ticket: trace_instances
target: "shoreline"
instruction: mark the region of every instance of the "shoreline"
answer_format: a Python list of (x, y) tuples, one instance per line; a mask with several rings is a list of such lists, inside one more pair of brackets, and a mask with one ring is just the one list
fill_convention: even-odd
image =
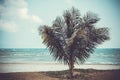
[[(59, 63), (0, 63), (0, 73), (8, 73), (23, 72), (40, 72), (53, 71), (57, 71), (68, 70), (68, 68), (69, 70), (68, 65), (66, 65)], [(104, 70), (116, 70), (120, 69), (120, 64), (81, 64), (79, 65), (75, 64), (75, 69), (89, 69)]]

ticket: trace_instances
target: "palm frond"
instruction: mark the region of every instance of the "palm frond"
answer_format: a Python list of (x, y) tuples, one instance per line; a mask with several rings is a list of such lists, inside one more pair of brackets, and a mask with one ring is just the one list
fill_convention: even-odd
[(82, 23), (82, 17), (81, 19), (79, 10), (73, 7), (71, 10), (66, 10), (63, 15), (67, 28), (67, 32), (68, 30), (67, 35), (69, 39), (76, 28), (77, 29), (81, 27)]
[(108, 28), (97, 28), (99, 29), (95, 29), (91, 30), (90, 34), (89, 35), (90, 41), (91, 41), (96, 44), (100, 44), (106, 40), (109, 40), (109, 37)]
[(88, 25), (96, 23), (101, 19), (97, 17), (99, 16), (98, 15), (94, 13), (90, 12), (87, 12), (85, 16), (83, 18), (84, 22), (88, 24)]
[(44, 31), (42, 33), (43, 43), (47, 45), (47, 46), (50, 50), (52, 55), (54, 56), (55, 60), (62, 61), (64, 61), (64, 63), (68, 63), (67, 59), (68, 61), (67, 57), (68, 58), (65, 52), (64, 51), (63, 47), (60, 43), (60, 40), (54, 36), (53, 28), (52, 30), (50, 27), (46, 26), (44, 26)]
[(71, 38), (68, 39), (68, 47), (70, 48), (71, 52), (72, 53), (73, 53), (74, 57), (76, 57), (78, 61), (79, 59), (79, 62), (83, 63), (89, 56), (91, 52), (92, 54), (94, 46), (91, 46), (94, 44), (90, 44), (88, 37), (89, 39), (89, 37), (87, 33), (86, 33), (84, 29), (79, 29), (75, 31), (71, 37)]

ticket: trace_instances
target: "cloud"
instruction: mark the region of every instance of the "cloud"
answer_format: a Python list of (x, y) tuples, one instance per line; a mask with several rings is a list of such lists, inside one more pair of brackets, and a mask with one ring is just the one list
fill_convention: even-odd
[(22, 8), (18, 10), (18, 14), (19, 14), (21, 18), (26, 19), (30, 18), (29, 17), (28, 13), (28, 9), (26, 8)]
[(65, 0), (67, 4), (72, 5), (75, 1), (76, 0)]
[(27, 7), (28, 5), (26, 1), (27, 0), (2, 0), (4, 1), (4, 5), (7, 7), (11, 7), (20, 8)]
[(27, 20), (32, 20), (34, 22), (38, 23), (42, 23), (43, 22), (41, 18), (40, 20), (40, 17), (36, 15), (29, 15), (28, 13), (28, 9), (26, 8), (22, 8), (20, 9), (19, 9), (18, 13), (20, 16), (20, 18)]
[(38, 15), (33, 14), (29, 14), (28, 2), (27, 4), (26, 0), (0, 0), (0, 18), (1, 22), (4, 22), (4, 24), (0, 23), (0, 29), (5, 31), (9, 31), (10, 33), (10, 29), (12, 33), (13, 32), (17, 31), (18, 26), (17, 25), (17, 20), (21, 20), (22, 22), (22, 20), (27, 22), (31, 22), (31, 21), (36, 24), (37, 23), (41, 24), (43, 21)]
[(16, 32), (18, 29), (17, 25), (12, 21), (10, 21), (0, 20), (0, 30), (10, 32)]
[(34, 15), (32, 16), (31, 16), (33, 21), (40, 23), (44, 22), (42, 20), (42, 18), (41, 20), (38, 16)]

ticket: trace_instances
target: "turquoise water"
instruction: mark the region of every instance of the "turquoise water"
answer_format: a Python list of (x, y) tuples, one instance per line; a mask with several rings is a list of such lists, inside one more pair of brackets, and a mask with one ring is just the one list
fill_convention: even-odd
[[(11, 48), (13, 49), (0, 49), (0, 63), (19, 63), (30, 62), (34, 63), (35, 62), (49, 62), (47, 63), (55, 62), (53, 58), (50, 54), (49, 50), (47, 49), (38, 49), (32, 48), (34, 49), (30, 48), (32, 49), (17, 49)], [(120, 49), (118, 48), (113, 48), (115, 49), (110, 48), (108, 49), (96, 49), (93, 54), (92, 53), (89, 59), (88, 57), (88, 60), (84, 63), (87, 64), (120, 64)]]

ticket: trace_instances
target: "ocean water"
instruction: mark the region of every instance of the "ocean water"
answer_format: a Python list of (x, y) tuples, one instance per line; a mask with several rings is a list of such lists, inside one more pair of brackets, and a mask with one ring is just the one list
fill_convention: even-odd
[[(54, 63), (58, 61), (54, 61), (54, 59), (50, 54), (49, 50), (47, 49), (37, 49), (33, 48), (27, 49), (23, 48), (25, 49), (20, 48), (22, 49), (14, 49), (16, 48), (8, 49), (2, 49), (4, 48), (0, 49), (0, 63), (29, 63), (27, 62), (32, 63), (43, 63), (41, 62), (46, 63), (44, 62), (49, 63)], [(109, 48), (105, 49), (95, 49), (94, 53), (92, 54), (91, 55), (86, 61), (85, 64), (120, 64), (120, 49), (118, 48)]]

